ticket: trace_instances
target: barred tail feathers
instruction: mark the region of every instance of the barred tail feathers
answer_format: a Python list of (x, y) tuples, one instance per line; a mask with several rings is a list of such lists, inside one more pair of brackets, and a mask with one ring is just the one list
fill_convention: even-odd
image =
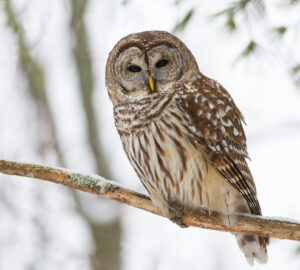
[(264, 264), (268, 262), (268, 257), (266, 245), (268, 244), (269, 240), (268, 238), (252, 235), (245, 235), (235, 234), (236, 239), (239, 247), (244, 254), (248, 262), (252, 267), (255, 259), (258, 263)]

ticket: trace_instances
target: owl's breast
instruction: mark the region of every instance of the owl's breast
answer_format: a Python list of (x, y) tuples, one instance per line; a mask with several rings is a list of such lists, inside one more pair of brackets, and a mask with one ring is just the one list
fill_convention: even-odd
[(124, 149), (131, 163), (148, 192), (157, 196), (160, 196), (169, 201), (178, 201), (186, 205), (198, 207), (202, 205), (202, 183), (207, 171), (207, 165), (198, 144), (190, 136), (187, 122), (184, 116), (175, 107), (169, 106), (161, 112), (160, 117), (153, 119), (147, 124), (136, 129), (132, 128), (130, 132), (126, 132), (120, 133)]
[(127, 133), (136, 132), (144, 129), (144, 127), (148, 126), (152, 121), (156, 121), (161, 118), (166, 107), (168, 107), (172, 101), (173, 97), (173, 93), (158, 93), (142, 98), (138, 98), (128, 103), (119, 105), (114, 107), (114, 112), (115, 124), (119, 134), (123, 133)]

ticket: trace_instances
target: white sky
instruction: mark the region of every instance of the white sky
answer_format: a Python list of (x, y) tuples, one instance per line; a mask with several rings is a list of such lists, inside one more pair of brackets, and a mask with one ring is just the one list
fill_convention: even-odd
[[(223, 20), (211, 21), (209, 15), (222, 9), (230, 1), (207, 1), (185, 0), (178, 9), (171, 0), (163, 1), (130, 0), (127, 6), (121, 6), (120, 0), (91, 0), (86, 16), (96, 78), (95, 106), (100, 115), (99, 122), (106, 149), (115, 173), (115, 178), (126, 187), (145, 192), (125, 156), (113, 123), (112, 109), (104, 84), (104, 68), (109, 51), (120, 38), (130, 33), (147, 30), (171, 30), (176, 22), (192, 7), (197, 6), (197, 11), (186, 31), (179, 36), (193, 52), (203, 73), (219, 81), (231, 93), (246, 119), (247, 124), (248, 149), (252, 160), (250, 166), (255, 179), (263, 213), (268, 216), (284, 216), (300, 220), (299, 198), (300, 104), (299, 90), (295, 89), (287, 72), (287, 66), (300, 58), (299, 45), (289, 33), (284, 44), (270, 39), (263, 22), (259, 21), (251, 27), (245, 26), (237, 34), (229, 35), (222, 27)], [(0, 228), (0, 269), (26, 269), (34, 256), (39, 269), (89, 269), (87, 257), (92, 248), (87, 226), (76, 214), (66, 188), (56, 185), (1, 176), (0, 187), (1, 197), (10, 201), (15, 212), (10, 213), (8, 204), (0, 207)], [(69, 168), (91, 172), (94, 167), (85, 143), (84, 122), (73, 61), (71, 53), (72, 41), (69, 31), (69, 10), (68, 1), (51, 0), (14, 0), (29, 43), (34, 53), (45, 69), (48, 93), (58, 125), (58, 132)], [(92, 203), (89, 208), (96, 213), (105, 210), (109, 219), (115, 210), (121, 208), (124, 228), (122, 247), (124, 270), (153, 269), (159, 270), (200, 269), (250, 269), (231, 234), (192, 228), (182, 230), (167, 220), (136, 209), (104, 201), (104, 206), (97, 208)], [(17, 63), (17, 50), (14, 37), (5, 27), (5, 18), (1, 3), (0, 14), (0, 158), (23, 161), (55, 164), (55, 160), (51, 155), (44, 161), (31, 151), (35, 144), (34, 134), (38, 132), (34, 114), (29, 107), (27, 94)], [(272, 240), (269, 250), (269, 263), (263, 266), (256, 264), (252, 269), (300, 269), (300, 255), (295, 256), (295, 250), (299, 243), (285, 240)], [(287, 15), (284, 9), (278, 7), (278, 1), (268, 0), (267, 5), (269, 12), (265, 22), (277, 25), (283, 22), (291, 26), (298, 19), (293, 10)], [(234, 61), (249, 40), (250, 35), (264, 44), (260, 55), (233, 65)], [(51, 240), (49, 245), (41, 247), (39, 236), (44, 234)], [(46, 226), (46, 232), (36, 232), (36, 219)], [(41, 203), (36, 205), (36, 199), (41, 195)], [(22, 223), (22, 227), (15, 224)]]

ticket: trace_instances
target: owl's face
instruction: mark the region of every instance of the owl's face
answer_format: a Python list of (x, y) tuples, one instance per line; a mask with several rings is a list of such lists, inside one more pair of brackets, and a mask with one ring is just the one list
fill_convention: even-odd
[(179, 80), (182, 74), (182, 59), (178, 50), (165, 44), (163, 44), (151, 48), (145, 51), (136, 46), (133, 46), (126, 49), (119, 54), (114, 64), (114, 71), (117, 81), (127, 95), (136, 96), (145, 96), (157, 92), (162, 92), (166, 90), (166, 86), (171, 82)]
[(120, 40), (113, 49), (108, 59), (106, 69), (106, 84), (111, 99), (115, 105), (122, 104), (155, 94), (160, 93), (165, 93), (174, 90), (174, 84), (180, 80), (190, 70), (195, 70), (199, 73), (197, 65), (192, 55), (185, 45), (178, 39), (174, 36), (166, 32), (156, 31), (149, 31), (130, 35)]

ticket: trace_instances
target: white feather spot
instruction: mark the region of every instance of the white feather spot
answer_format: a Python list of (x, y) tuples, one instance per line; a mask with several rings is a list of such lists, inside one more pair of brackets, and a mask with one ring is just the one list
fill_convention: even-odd
[(211, 117), (211, 113), (207, 112), (206, 115), (206, 116), (209, 121)]
[(229, 118), (227, 122), (225, 122), (225, 121), (221, 119), (221, 123), (225, 126), (228, 127), (232, 126), (232, 122)]
[(216, 148), (214, 146), (210, 146), (210, 148), (212, 151), (216, 151)]
[(231, 107), (228, 105), (227, 105), (225, 110), (226, 114), (230, 109), (231, 111)]
[(204, 102), (207, 100), (205, 97), (201, 97), (201, 101)]
[(234, 128), (233, 132), (234, 134), (234, 136), (238, 136), (239, 134), (239, 130), (238, 132), (237, 128)]
[(195, 126), (191, 126), (190, 129), (194, 134), (196, 131), (196, 127)]
[(208, 104), (210, 109), (213, 109), (214, 107), (214, 103), (213, 105), (210, 101), (209, 104)]
[(198, 116), (201, 116), (203, 112), (202, 110), (199, 110), (197, 113)]

